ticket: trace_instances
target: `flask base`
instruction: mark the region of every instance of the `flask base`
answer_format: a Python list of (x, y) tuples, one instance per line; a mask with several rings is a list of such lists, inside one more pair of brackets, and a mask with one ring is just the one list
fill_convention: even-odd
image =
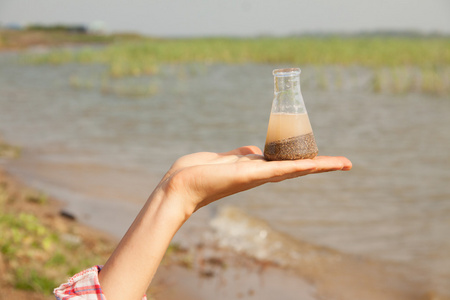
[(264, 157), (268, 160), (290, 160), (307, 159), (311, 159), (317, 156), (318, 150), (313, 133), (312, 132), (307, 134), (293, 137), (268, 143), (265, 146), (264, 153)]

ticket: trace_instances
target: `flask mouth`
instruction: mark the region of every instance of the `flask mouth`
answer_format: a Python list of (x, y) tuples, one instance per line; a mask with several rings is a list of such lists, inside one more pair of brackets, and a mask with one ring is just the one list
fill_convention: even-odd
[(301, 71), (300, 68), (285, 68), (281, 69), (277, 69), (273, 70), (273, 75), (277, 77), (285, 77), (296, 76), (300, 75)]

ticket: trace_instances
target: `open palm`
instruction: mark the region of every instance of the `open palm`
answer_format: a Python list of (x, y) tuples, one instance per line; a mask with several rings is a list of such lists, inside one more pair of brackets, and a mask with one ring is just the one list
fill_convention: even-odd
[(224, 153), (201, 152), (183, 156), (174, 163), (161, 182), (166, 191), (183, 199), (188, 210), (192, 212), (216, 200), (239, 192), (253, 188), (268, 182), (275, 182), (310, 174), (341, 170), (350, 170), (352, 166), (351, 162), (344, 157), (319, 156), (313, 159), (290, 161), (265, 161), (261, 151), (257, 146), (246, 146)]

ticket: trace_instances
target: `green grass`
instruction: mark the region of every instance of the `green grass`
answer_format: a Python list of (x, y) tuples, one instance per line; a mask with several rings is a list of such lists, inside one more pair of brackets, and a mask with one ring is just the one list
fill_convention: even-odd
[[(85, 268), (98, 264), (104, 263), (108, 255), (112, 249), (102, 241), (98, 241), (93, 245), (88, 246), (81, 240), (76, 244), (71, 243), (65, 236), (70, 235), (76, 235), (76, 231), (72, 234), (69, 229), (54, 228), (45, 223), (34, 214), (26, 212), (7, 211), (8, 205), (15, 201), (15, 198), (8, 194), (4, 186), (0, 184), (0, 258), (5, 264), (6, 268), (5, 277), (8, 283), (18, 289), (33, 291), (50, 295), (55, 287), (66, 281), (68, 277)], [(46, 202), (33, 203), (33, 205), (46, 205)]]
[(425, 67), (450, 64), (450, 38), (444, 38), (358, 37), (347, 38), (329, 37), (325, 38), (302, 37), (298, 38), (269, 38), (247, 39), (206, 38), (202, 39), (145, 39), (112, 43), (101, 50), (87, 49), (79, 52), (57, 51), (33, 58), (34, 62), (57, 63), (69, 62), (90, 63), (105, 63), (113, 69), (121, 65), (126, 67), (129, 74), (137, 74), (156, 72), (158, 63), (208, 62), (233, 63), (287, 63), (299, 65), (358, 65), (371, 67), (411, 65)]
[[(97, 63), (107, 65), (109, 77), (115, 78), (159, 74), (162, 64), (201, 63), (211, 64), (218, 63), (240, 64), (244, 63), (275, 64), (282, 66), (338, 66), (342, 67), (361, 66), (374, 71), (375, 78), (377, 69), (388, 69), (393, 81), (398, 70), (414, 68), (420, 72), (421, 82), (417, 84), (420, 89), (429, 92), (444, 93), (449, 91), (450, 85), (446, 76), (450, 68), (450, 37), (407, 37), (389, 36), (347, 37), (329, 36), (325, 37), (260, 38), (250, 39), (214, 38), (180, 39), (155, 39), (145, 38), (130, 40), (119, 39), (101, 49), (85, 48), (79, 51), (56, 50), (44, 55), (28, 55), (26, 61), (33, 63), (57, 64), (70, 63), (92, 64)], [(319, 86), (324, 90), (329, 84), (324, 80), (323, 75), (319, 74)], [(433, 78), (441, 77), (445, 79), (443, 83), (435, 85), (428, 82)], [(374, 78), (374, 92), (380, 89), (379, 79)], [(389, 92), (403, 91), (403, 87), (394, 85)]]

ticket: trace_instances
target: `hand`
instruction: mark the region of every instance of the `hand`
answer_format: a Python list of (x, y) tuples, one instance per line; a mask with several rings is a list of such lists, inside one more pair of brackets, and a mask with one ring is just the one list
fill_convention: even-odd
[(186, 219), (196, 210), (216, 200), (242, 191), (250, 189), (268, 182), (276, 182), (309, 174), (340, 170), (349, 170), (353, 167), (351, 163), (346, 157), (335, 157), (321, 156), (311, 159), (292, 161), (265, 161), (261, 151), (257, 146), (246, 146), (224, 153), (216, 153), (204, 152), (187, 155), (177, 160), (163, 178), (160, 185), (171, 198), (176, 198), (184, 203)]

